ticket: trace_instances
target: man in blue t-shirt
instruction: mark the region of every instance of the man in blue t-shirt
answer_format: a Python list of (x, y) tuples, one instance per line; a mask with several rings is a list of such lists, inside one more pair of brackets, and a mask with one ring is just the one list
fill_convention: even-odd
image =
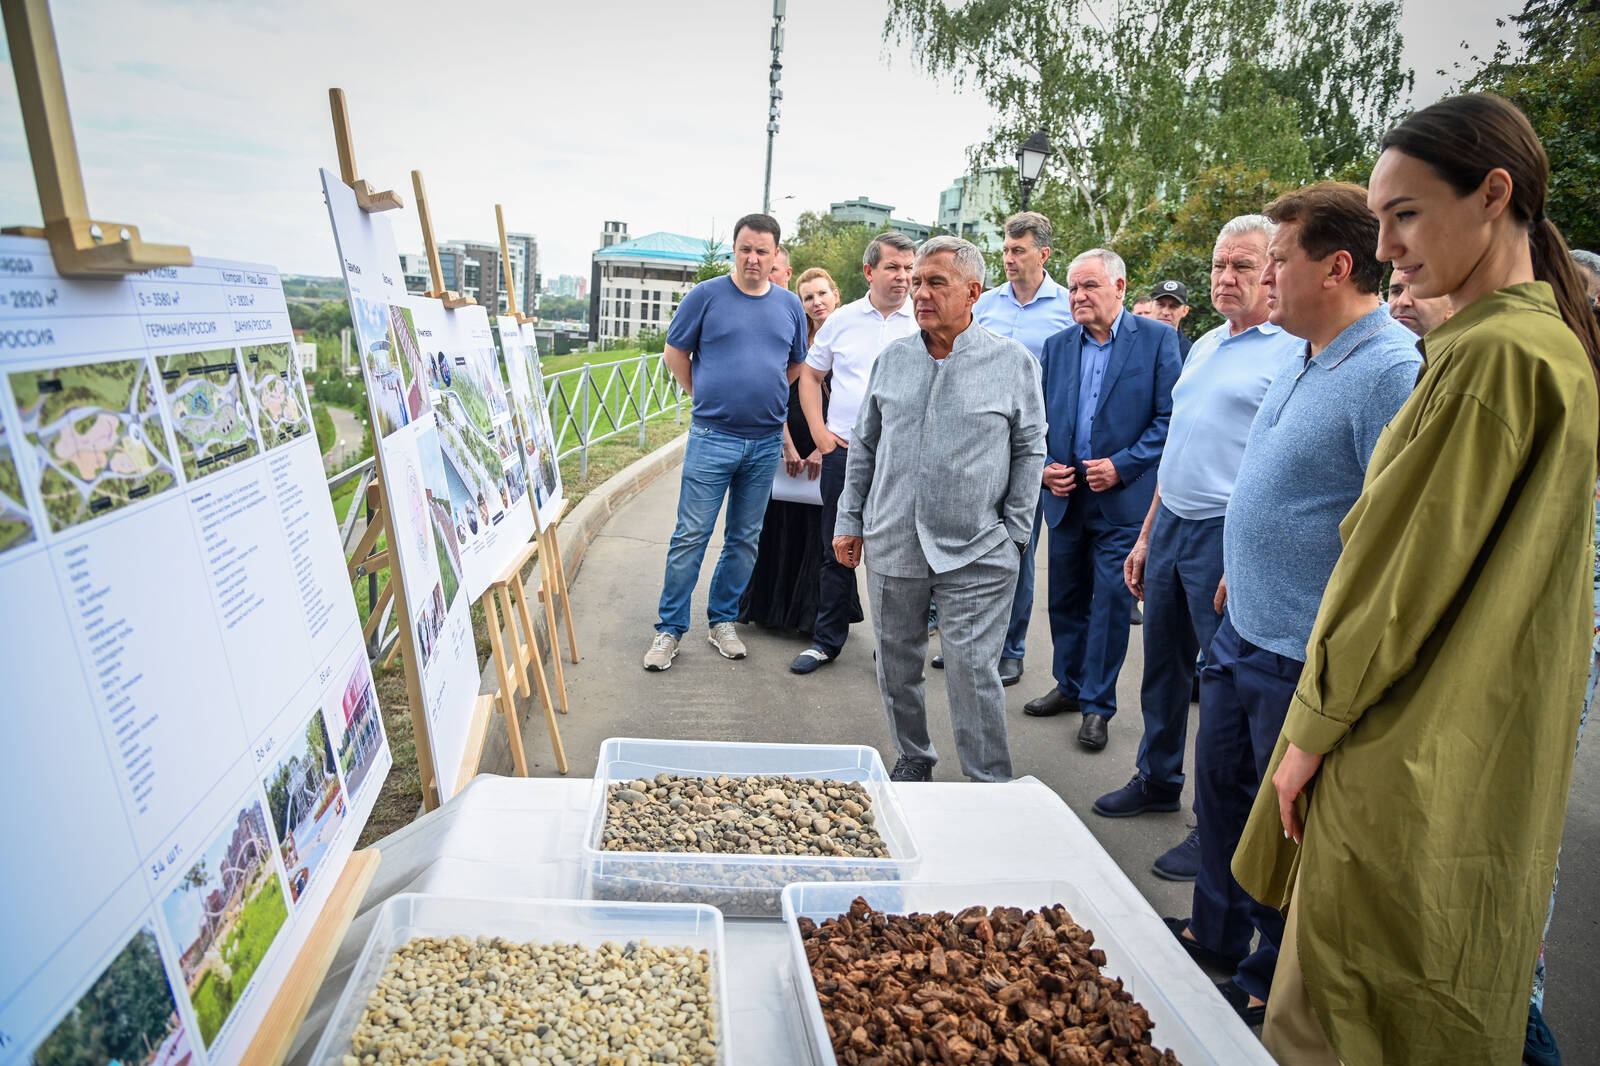
[(669, 326), (663, 360), (693, 401), (692, 422), (683, 463), (676, 526), (669, 546), (655, 636), (643, 660), (646, 671), (670, 669), (689, 624), (690, 599), (724, 496), (728, 499), (723, 548), (711, 581), (707, 606), (708, 640), (725, 658), (742, 659), (748, 653), (735, 628), (738, 606), (755, 561), (763, 519), (781, 449), (789, 389), (806, 355), (807, 320), (798, 296), (769, 281), (781, 237), (778, 223), (766, 214), (750, 214), (735, 224), (732, 273), (699, 284), (684, 297)]

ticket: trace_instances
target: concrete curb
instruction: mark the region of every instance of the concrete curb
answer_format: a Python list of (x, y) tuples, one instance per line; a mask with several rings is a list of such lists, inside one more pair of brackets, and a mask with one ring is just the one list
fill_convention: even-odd
[[(687, 442), (687, 432), (630, 464), (591, 491), (557, 526), (564, 571), (570, 586), (577, 576), (589, 546), (616, 513), (658, 478), (681, 465)], [(514, 765), (502, 717), (497, 704), (479, 763), (479, 773), (514, 775)], [(530, 765), (537, 759), (545, 763), (550, 747), (540, 707), (536, 698), (519, 701), (519, 716)], [(543, 610), (533, 610), (534, 636), (546, 661), (547, 681), (554, 686), (554, 674), (547, 661), (556, 652)], [(480, 679), (480, 694), (497, 694), (500, 688), (492, 656), (484, 665)]]

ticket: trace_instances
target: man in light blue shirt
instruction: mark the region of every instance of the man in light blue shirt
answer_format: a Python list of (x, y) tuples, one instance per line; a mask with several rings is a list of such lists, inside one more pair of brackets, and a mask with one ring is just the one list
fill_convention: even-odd
[[(1225, 223), (1215, 244), (1211, 272), (1211, 303), (1227, 320), (1195, 342), (1173, 392), (1172, 420), (1157, 476), (1157, 493), (1124, 568), (1128, 588), (1145, 601), (1141, 703), (1144, 731), (1136, 759), (1136, 773), (1126, 786), (1099, 798), (1091, 809), (1105, 817), (1129, 817), (1149, 811), (1177, 811), (1180, 805), (1188, 719), (1197, 653), (1207, 650), (1221, 618), (1213, 604), (1221, 577), (1223, 522), (1250, 427), (1263, 396), (1279, 368), (1294, 358), (1305, 343), (1268, 322), (1267, 294), (1260, 281), (1273, 224), (1262, 215), (1246, 215)], [(1199, 864), (1198, 836), (1194, 832), (1155, 861), (1154, 873), (1171, 880), (1193, 880)]]
[[(1051, 277), (1045, 267), (1052, 253), (1053, 227), (1046, 217), (1036, 212), (1023, 212), (1010, 216), (1004, 224), (1005, 239), (1002, 250), (1006, 282), (982, 294), (974, 308), (974, 319), (993, 333), (1020, 341), (1038, 359), (1048, 338), (1074, 324), (1066, 289)], [(1039, 538), (1042, 510), (1036, 508), (1030, 544), (1021, 562), (999, 668), (1003, 686), (1015, 685), (1022, 678), (1025, 643), (1034, 599), (1034, 554)], [(935, 667), (942, 665), (942, 655), (934, 660)]]
[(1231, 875), (1230, 863), (1292, 701), (1324, 589), (1341, 552), (1340, 524), (1360, 494), (1370, 456), (1385, 426), (1409, 397), (1422, 364), (1414, 335), (1394, 320), (1379, 296), (1384, 266), (1377, 258), (1378, 221), (1368, 209), (1364, 187), (1324, 181), (1281, 197), (1264, 210), (1278, 225), (1270, 242), (1264, 280), (1271, 322), (1304, 339), (1297, 356), (1278, 371), (1252, 423), (1228, 509), (1223, 538), (1226, 584), (1217, 597), (1227, 607), (1207, 654), (1196, 744), (1195, 787), (1200, 859), (1188, 929), (1198, 947), (1237, 963), (1233, 979), (1218, 988), (1246, 1019), (1268, 999), (1284, 925), (1281, 913), (1249, 899)]

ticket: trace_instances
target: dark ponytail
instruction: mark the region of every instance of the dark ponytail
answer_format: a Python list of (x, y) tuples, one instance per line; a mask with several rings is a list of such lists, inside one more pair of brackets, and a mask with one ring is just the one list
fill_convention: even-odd
[(1502, 168), (1512, 177), (1512, 213), (1528, 229), (1535, 278), (1551, 284), (1563, 321), (1582, 343), (1600, 390), (1600, 332), (1584, 280), (1558, 227), (1544, 215), (1549, 181), (1548, 159), (1543, 147), (1525, 116), (1513, 104), (1493, 94), (1470, 94), (1445, 99), (1410, 115), (1380, 140), (1380, 152), (1391, 147), (1428, 164), (1462, 196), (1479, 189), (1491, 169)]
[(1532, 248), (1535, 277), (1551, 284), (1564, 320), (1588, 351), (1592, 365), (1600, 366), (1600, 326), (1595, 315), (1593, 302), (1588, 296), (1586, 280), (1575, 262), (1560, 230), (1551, 220), (1542, 216), (1531, 227), (1530, 239)]

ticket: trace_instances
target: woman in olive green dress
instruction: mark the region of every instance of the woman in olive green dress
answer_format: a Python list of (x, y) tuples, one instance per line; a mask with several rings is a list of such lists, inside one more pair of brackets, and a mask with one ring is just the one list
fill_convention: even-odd
[(1251, 895), (1290, 913), (1262, 1039), (1282, 1064), (1511, 1064), (1521, 1059), (1527, 996), (1559, 845), (1590, 640), (1600, 338), (1561, 234), (1544, 214), (1549, 164), (1522, 113), (1496, 96), (1463, 96), (1418, 111), (1384, 137), (1369, 188), (1369, 204), (1380, 220), (1379, 253), (1418, 297), (1451, 296), (1456, 314), (1426, 337), (1418, 387), (1377, 442), (1361, 496), (1340, 527), (1344, 548), (1324, 595), (1300, 682), (1232, 867)]

